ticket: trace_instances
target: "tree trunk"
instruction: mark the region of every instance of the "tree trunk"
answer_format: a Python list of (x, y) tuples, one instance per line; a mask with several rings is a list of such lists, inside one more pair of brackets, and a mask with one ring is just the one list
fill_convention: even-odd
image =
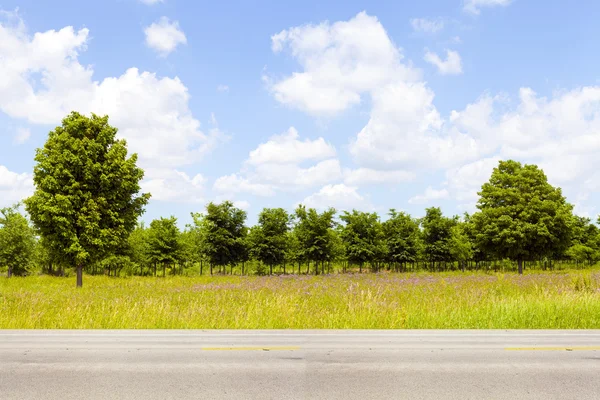
[(268, 274), (272, 275), (273, 273), (273, 265), (271, 264), (269, 265), (270, 269), (270, 273)]
[(82, 287), (82, 272), (83, 268), (82, 264), (78, 264), (76, 270), (77, 276), (77, 280), (76, 287)]
[(518, 259), (518, 272), (521, 276), (523, 273), (523, 261), (522, 259)]
[(213, 265), (214, 264), (210, 263), (210, 274), (212, 277), (213, 273)]
[(8, 271), (8, 278), (11, 278), (12, 276), (12, 270), (13, 270), (12, 266), (9, 266)]
[(286, 275), (286, 266), (284, 261), (283, 264), (283, 274)]
[(166, 277), (166, 263), (163, 263), (163, 278)]

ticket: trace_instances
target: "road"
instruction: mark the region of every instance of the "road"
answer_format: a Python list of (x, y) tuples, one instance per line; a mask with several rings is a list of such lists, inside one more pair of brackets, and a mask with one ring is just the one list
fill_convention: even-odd
[(143, 400), (188, 399), (415, 399), (475, 399), (479, 400), (556, 399), (600, 400), (600, 331), (0, 331), (0, 400), (38, 399), (51, 400), (90, 399), (139, 399)]

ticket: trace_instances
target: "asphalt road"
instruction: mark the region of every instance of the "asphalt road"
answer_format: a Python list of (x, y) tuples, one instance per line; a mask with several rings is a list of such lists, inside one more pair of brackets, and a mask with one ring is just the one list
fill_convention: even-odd
[(33, 399), (55, 400), (83, 399), (96, 400), (127, 399), (156, 400), (175, 399), (362, 399), (475, 399), (479, 400), (556, 399), (600, 400), (600, 331), (0, 331), (0, 400)]

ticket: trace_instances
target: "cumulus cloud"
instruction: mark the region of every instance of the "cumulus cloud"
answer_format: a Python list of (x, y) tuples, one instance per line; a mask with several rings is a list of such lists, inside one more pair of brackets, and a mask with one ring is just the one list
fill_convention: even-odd
[(178, 45), (187, 43), (187, 39), (183, 31), (181, 30), (177, 21), (172, 21), (163, 16), (158, 21), (153, 23), (144, 29), (146, 45), (157, 52), (160, 56), (165, 57), (173, 51), (175, 50)]
[(446, 50), (446, 60), (442, 60), (439, 55), (433, 52), (426, 51), (424, 58), (426, 62), (433, 65), (437, 67), (438, 71), (441, 75), (457, 75), (462, 73), (462, 65), (461, 58), (458, 52), (449, 50)]
[(361, 12), (351, 20), (332, 23), (324, 22), (318, 25), (305, 25), (284, 30), (272, 36), (272, 48), (274, 52), (289, 51), (304, 69), (280, 80), (266, 79), (270, 89), (276, 99), (283, 104), (319, 116), (333, 116), (361, 102), (361, 96), (393, 79), (416, 79), (420, 75), (418, 71), (401, 63), (402, 53), (392, 42), (378, 19)]
[(356, 187), (343, 184), (338, 184), (332, 185), (331, 184), (323, 187), (317, 192), (305, 198), (301, 203), (306, 206), (311, 208), (322, 209), (333, 207), (340, 211), (345, 210), (357, 209), (364, 211), (372, 209), (372, 205), (363, 196), (359, 194)]
[(336, 153), (335, 148), (321, 137), (314, 140), (306, 139), (300, 141), (298, 132), (294, 127), (290, 127), (287, 132), (279, 135), (274, 135), (265, 143), (259, 145), (255, 150), (251, 151), (247, 162), (251, 165), (270, 164), (293, 164), (308, 160), (320, 160), (328, 158), (335, 157)]
[(447, 189), (442, 189), (438, 190), (434, 189), (430, 186), (425, 191), (423, 194), (415, 196), (409, 199), (409, 203), (414, 204), (427, 204), (439, 200), (446, 199), (449, 197), (449, 193)]
[(32, 175), (28, 173), (17, 173), (9, 170), (6, 166), (0, 165), (0, 207), (10, 206), (33, 194), (34, 188)]
[(476, 15), (480, 15), (480, 9), (485, 7), (508, 6), (514, 0), (464, 0), (463, 11)]
[(25, 128), (18, 128), (16, 132), (13, 139), (13, 143), (16, 144), (22, 144), (29, 140), (31, 133), (29, 129)]
[(440, 18), (431, 19), (427, 18), (414, 18), (409, 21), (414, 31), (417, 32), (432, 34), (442, 30), (444, 27), (444, 21)]
[(229, 194), (231, 195), (239, 193), (249, 193), (258, 196), (271, 196), (275, 194), (272, 186), (265, 184), (251, 182), (251, 181), (236, 174), (220, 177), (214, 182), (213, 188), (218, 192), (224, 194)]
[(394, 184), (412, 181), (417, 176), (414, 172), (402, 170), (377, 170), (369, 168), (358, 168), (356, 169), (348, 169), (344, 170), (344, 182), (349, 185), (378, 184)]
[(336, 149), (321, 137), (313, 140), (307, 139), (301, 140), (295, 127), (291, 127), (284, 133), (270, 137), (268, 141), (258, 145), (256, 149), (251, 151), (240, 173), (219, 178), (213, 186), (216, 191), (222, 193), (238, 193), (245, 192), (250, 194), (272, 196), (278, 191), (297, 191), (341, 180), (343, 175), (342, 168), (336, 156)]
[[(183, 166), (193, 164), (227, 137), (215, 128), (206, 133), (200, 129), (200, 122), (193, 116), (189, 106), (189, 95), (187, 87), (177, 78), (159, 77), (153, 73), (131, 68), (119, 77), (109, 77), (99, 82), (93, 80), (93, 69), (78, 62), (78, 55), (86, 50), (90, 32), (86, 29), (76, 30), (72, 27), (36, 33), (30, 37), (22, 20), (14, 19), (0, 23), (0, 58), (11, 62), (0, 63), (0, 110), (11, 117), (25, 120), (33, 124), (58, 125), (63, 117), (73, 110), (88, 114), (92, 112), (109, 115), (111, 124), (119, 128), (119, 135), (127, 140), (130, 151), (138, 153), (141, 166), (147, 170), (146, 176), (148, 180), (170, 179), (162, 175), (153, 177), (153, 171), (163, 168), (175, 170)], [(154, 199), (171, 196), (154, 191)], [(176, 174), (170, 176), (184, 183)], [(170, 188), (181, 187), (174, 183)]]

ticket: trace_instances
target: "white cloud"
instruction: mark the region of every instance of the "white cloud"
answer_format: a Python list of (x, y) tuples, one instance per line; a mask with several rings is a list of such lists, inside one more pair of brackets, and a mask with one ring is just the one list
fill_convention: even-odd
[(150, 168), (145, 171), (151, 178), (144, 180), (141, 185), (143, 192), (152, 193), (152, 200), (185, 203), (204, 203), (204, 185), (206, 181), (204, 177), (200, 174), (190, 177), (187, 173), (176, 170), (168, 169), (160, 169)]
[(146, 44), (148, 47), (158, 52), (160, 56), (165, 57), (173, 51), (175, 50), (178, 45), (187, 43), (187, 39), (183, 31), (181, 30), (177, 21), (171, 21), (166, 17), (162, 16), (158, 21), (153, 23), (144, 29)]
[(443, 75), (456, 75), (462, 73), (462, 65), (461, 58), (458, 52), (449, 50), (446, 50), (446, 60), (442, 60), (437, 54), (429, 51), (426, 51), (424, 58), (425, 61), (437, 67), (439, 73)]
[(497, 166), (500, 159), (497, 155), (493, 157), (484, 158), (468, 164), (458, 167), (452, 168), (446, 171), (446, 184), (452, 195), (452, 197), (464, 205), (463, 208), (467, 208), (474, 209), (478, 197), (478, 193), (484, 183), (488, 181), (494, 168)]
[(142, 3), (148, 5), (152, 5), (165, 2), (163, 1), (165, 0), (138, 0)]
[(425, 18), (414, 18), (410, 20), (410, 22), (412, 27), (415, 32), (419, 32), (433, 34), (440, 31), (444, 28), (444, 21), (440, 18), (431, 19)]
[(272, 187), (269, 185), (258, 183), (254, 183), (236, 174), (219, 177), (215, 182), (213, 186), (214, 190), (221, 193), (231, 195), (238, 193), (249, 193), (258, 196), (273, 196), (275, 193)]
[[(99, 82), (93, 80), (93, 68), (79, 64), (78, 55), (87, 48), (89, 33), (87, 29), (76, 31), (71, 27), (28, 35), (23, 21), (16, 17), (16, 21), (0, 22), (0, 60), (10, 60), (0, 64), (0, 110), (11, 117), (25, 120), (33, 124), (56, 125), (73, 109), (86, 114), (91, 112), (110, 115), (110, 123), (119, 129), (119, 135), (127, 140), (130, 151), (138, 153), (140, 165), (147, 170), (146, 179), (163, 179), (162, 176), (152, 176), (152, 167), (174, 169), (197, 162), (226, 137), (216, 128), (205, 133), (200, 130), (200, 123), (190, 112), (188, 89), (178, 78), (158, 77), (153, 73), (140, 71), (132, 67), (119, 77), (109, 77)], [(170, 196), (155, 192), (154, 199)]]
[(15, 173), (4, 166), (0, 164), (0, 207), (9, 206), (20, 201), (33, 194), (34, 188), (32, 175), (28, 173)]
[(428, 187), (422, 195), (418, 195), (413, 197), (409, 199), (409, 204), (427, 204), (437, 200), (447, 199), (449, 197), (449, 193), (447, 189), (442, 189), (438, 190), (431, 188), (433, 187)]
[(363, 196), (359, 194), (356, 187), (341, 184), (331, 185), (331, 184), (323, 187), (317, 192), (305, 198), (301, 203), (311, 208), (322, 209), (333, 207), (340, 211), (345, 210), (358, 209), (364, 211), (372, 209), (371, 205)]
[(362, 12), (349, 21), (343, 21), (332, 24), (325, 22), (318, 25), (306, 25), (285, 30), (271, 37), (273, 52), (288, 50), (303, 68), (303, 72), (295, 72), (290, 76), (280, 80), (266, 79), (270, 89), (277, 100), (285, 105), (302, 110), (310, 114), (330, 116), (337, 114), (360, 102), (363, 94), (381, 86), (392, 79), (415, 80), (421, 75), (418, 71), (400, 63), (402, 56), (401, 51), (391, 41), (383, 27), (376, 18)]
[(464, 4), (463, 9), (466, 12), (476, 15), (480, 14), (480, 8), (488, 7), (503, 6), (508, 6), (514, 0), (464, 0)]
[(297, 131), (294, 127), (290, 127), (287, 132), (279, 135), (274, 135), (265, 143), (259, 145), (255, 150), (251, 151), (247, 163), (251, 165), (268, 164), (293, 164), (302, 162), (308, 160), (320, 160), (328, 158), (335, 157), (336, 153), (335, 148), (321, 137), (312, 141), (308, 139), (302, 141), (298, 139), (299, 136)]
[(234, 206), (245, 211), (249, 210), (250, 206), (250, 204), (248, 201), (242, 200), (238, 200), (233, 202)]
[(351, 185), (374, 184), (395, 184), (412, 181), (416, 176), (414, 172), (399, 170), (378, 170), (367, 168), (359, 168), (357, 169), (348, 169), (344, 170), (344, 183)]
[(13, 139), (13, 143), (16, 144), (22, 144), (26, 142), (30, 138), (31, 134), (30, 130), (26, 128), (21, 128), (17, 129), (16, 133)]
[(220, 92), (228, 92), (229, 90), (229, 86), (227, 85), (222, 85), (222, 84), (217, 86), (217, 91)]

